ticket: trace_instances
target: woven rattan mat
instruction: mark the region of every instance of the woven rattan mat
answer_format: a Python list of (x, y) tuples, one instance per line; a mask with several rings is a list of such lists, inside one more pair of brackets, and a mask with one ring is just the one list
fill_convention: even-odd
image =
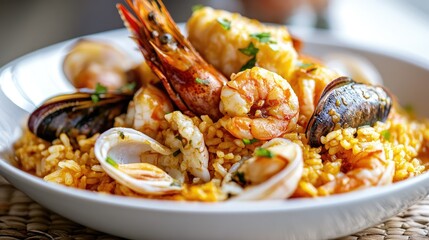
[[(0, 176), (0, 240), (25, 239), (41, 240), (66, 239), (73, 239), (82, 240), (97, 239), (101, 240), (110, 239), (122, 239), (120, 238), (96, 231), (75, 223), (48, 210), (36, 203), (24, 194), (6, 182), (2, 181)], [(340, 239), (344, 240), (412, 240), (429, 239), (429, 197), (423, 200), (406, 211), (392, 218), (381, 224), (352, 235)]]

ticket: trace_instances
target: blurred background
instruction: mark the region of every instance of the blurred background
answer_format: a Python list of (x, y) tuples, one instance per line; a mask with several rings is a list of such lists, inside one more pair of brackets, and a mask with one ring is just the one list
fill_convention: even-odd
[[(185, 22), (192, 13), (192, 6), (199, 4), (211, 6), (237, 12), (263, 21), (281, 23), (291, 26), (291, 31), (310, 31), (316, 28), (326, 29), (339, 37), (355, 43), (369, 45), (397, 52), (429, 62), (429, 0), (278, 0), (165, 0), (166, 5), (174, 19), (178, 22)], [(0, 0), (0, 66), (28, 52), (71, 38), (123, 27), (115, 6), (120, 0), (34, 0), (28, 1)]]

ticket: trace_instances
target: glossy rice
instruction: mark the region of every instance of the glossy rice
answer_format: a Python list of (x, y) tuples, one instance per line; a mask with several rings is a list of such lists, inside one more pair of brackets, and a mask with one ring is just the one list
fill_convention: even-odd
[[(282, 136), (300, 145), (303, 151), (304, 169), (300, 182), (292, 197), (313, 197), (329, 195), (321, 186), (329, 182), (346, 170), (348, 164), (341, 156), (352, 158), (357, 153), (371, 149), (371, 145), (381, 142), (384, 148), (387, 160), (395, 162), (394, 183), (420, 174), (426, 170), (428, 157), (429, 124), (425, 121), (414, 120), (404, 113), (392, 112), (389, 118), (385, 123), (379, 122), (372, 127), (336, 129), (321, 139), (325, 147), (311, 148), (307, 143), (303, 128), (298, 125), (297, 132), (286, 134)], [(44, 141), (25, 130), (24, 135), (15, 143), (16, 164), (22, 169), (38, 176), (49, 182), (53, 182), (72, 187), (116, 195), (137, 196), (152, 198), (154, 196), (143, 196), (117, 183), (104, 172), (94, 155), (93, 148), (98, 134), (88, 138), (82, 136), (77, 138), (76, 143), (72, 143), (67, 135), (63, 134), (51, 143)], [(246, 144), (240, 139), (235, 138), (224, 129), (218, 122), (214, 123), (208, 116), (191, 118), (204, 136), (206, 145), (210, 154), (209, 170), (213, 180), (208, 183), (188, 184), (180, 195), (163, 196), (162, 199), (206, 201), (219, 201), (227, 198), (221, 190), (220, 184), (223, 178), (228, 172), (232, 165), (251, 156), (254, 150), (265, 142), (261, 141), (250, 144)], [(116, 126), (124, 126), (124, 117), (117, 117)], [(163, 136), (159, 134), (155, 137), (158, 141)], [(168, 124), (163, 124), (164, 130), (168, 128)]]

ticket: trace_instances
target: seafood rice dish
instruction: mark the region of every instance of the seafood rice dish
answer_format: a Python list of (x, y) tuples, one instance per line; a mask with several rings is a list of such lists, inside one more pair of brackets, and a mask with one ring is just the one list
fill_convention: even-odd
[(183, 36), (161, 1), (127, 0), (127, 5), (117, 4), (118, 11), (145, 61), (136, 63), (120, 49), (110, 43), (87, 39), (76, 41), (63, 60), (64, 75), (76, 89), (75, 93), (58, 95), (47, 100), (30, 115), (22, 136), (14, 145), (16, 167), (50, 182), (101, 193), (154, 199), (214, 202), (322, 197), (391, 184), (425, 173), (429, 157), (429, 122), (416, 116), (410, 107), (401, 106), (379, 79), (342, 73), (329, 67), (324, 61), (306, 55), (301, 52), (302, 43), (291, 35), (285, 26), (266, 25), (238, 14), (201, 6), (195, 7), (187, 25), (187, 37)]

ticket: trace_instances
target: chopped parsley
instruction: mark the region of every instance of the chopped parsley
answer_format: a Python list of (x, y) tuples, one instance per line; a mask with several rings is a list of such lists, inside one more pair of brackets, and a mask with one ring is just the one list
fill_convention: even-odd
[(103, 94), (107, 92), (107, 87), (106, 87), (99, 83), (96, 84), (95, 92), (91, 95), (91, 99), (93, 103), (95, 103), (99, 102), (100, 98), (100, 94)]
[(390, 131), (388, 130), (383, 130), (381, 133), (382, 136), (386, 141), (390, 141), (391, 135)]
[(120, 138), (123, 140), (125, 138), (125, 134), (121, 131), (118, 132)]
[(260, 147), (255, 150), (255, 155), (258, 157), (264, 157), (271, 158), (275, 155), (272, 152), (267, 149)]
[(112, 159), (112, 158), (108, 156), (106, 159), (106, 162), (114, 167), (114, 168), (118, 168), (118, 163), (116, 163), (116, 161)]
[(181, 187), (181, 184), (178, 180), (174, 179), (170, 185), (171, 186)]
[(200, 4), (198, 4), (193, 6), (192, 7), (192, 12), (195, 12), (203, 8), (204, 6)]
[(313, 66), (315, 64), (311, 63), (301, 63), (300, 66), (302, 68), (309, 68)]
[(249, 145), (259, 141), (258, 139), (242, 139), (242, 140), (245, 145)]
[(247, 56), (256, 56), (257, 52), (258, 54), (259, 49), (255, 47), (253, 43), (251, 41), (250, 43), (246, 48), (242, 48), (238, 49), (239, 51)]
[(312, 63), (304, 63), (300, 62), (299, 64), (301, 65), (298, 67), (305, 69), (306, 72), (309, 73), (310, 73), (317, 70), (318, 68)]
[(231, 28), (231, 21), (225, 18), (218, 18), (217, 21), (222, 27), (225, 30), (230, 30)]
[(241, 67), (240, 71), (244, 71), (244, 70), (253, 68), (256, 64), (256, 57), (254, 57), (252, 58)]
[(209, 81), (206, 79), (202, 79), (197, 77), (195, 80), (198, 84), (209, 85)]
[(241, 184), (242, 185), (246, 185), (247, 181), (246, 181), (244, 172), (241, 172), (237, 171), (234, 176), (234, 180)]
[(178, 156), (181, 152), (179, 148), (178, 150), (173, 153), (174, 158), (175, 157)]
[(95, 94), (103, 94), (107, 92), (107, 87), (99, 83), (97, 83), (96, 86), (95, 90)]
[(251, 41), (248, 46), (246, 48), (242, 48), (238, 49), (239, 51), (247, 56), (251, 56), (252, 58), (241, 67), (240, 71), (245, 71), (243, 70), (249, 69), (255, 66), (256, 64), (256, 54), (258, 53), (259, 49), (255, 47), (253, 43)]
[(270, 32), (264, 32), (260, 33), (256, 33), (250, 34), (250, 37), (257, 39), (259, 42), (264, 43), (270, 42), (271, 43), (275, 43), (275, 42), (270, 40), (271, 36)]
[(100, 99), (98, 94), (92, 94), (91, 97), (92, 102), (95, 103), (99, 102)]
[(130, 82), (132, 83), (128, 83), (121, 87), (120, 90), (122, 92), (133, 92), (135, 89), (137, 84), (135, 83), (137, 82)]

